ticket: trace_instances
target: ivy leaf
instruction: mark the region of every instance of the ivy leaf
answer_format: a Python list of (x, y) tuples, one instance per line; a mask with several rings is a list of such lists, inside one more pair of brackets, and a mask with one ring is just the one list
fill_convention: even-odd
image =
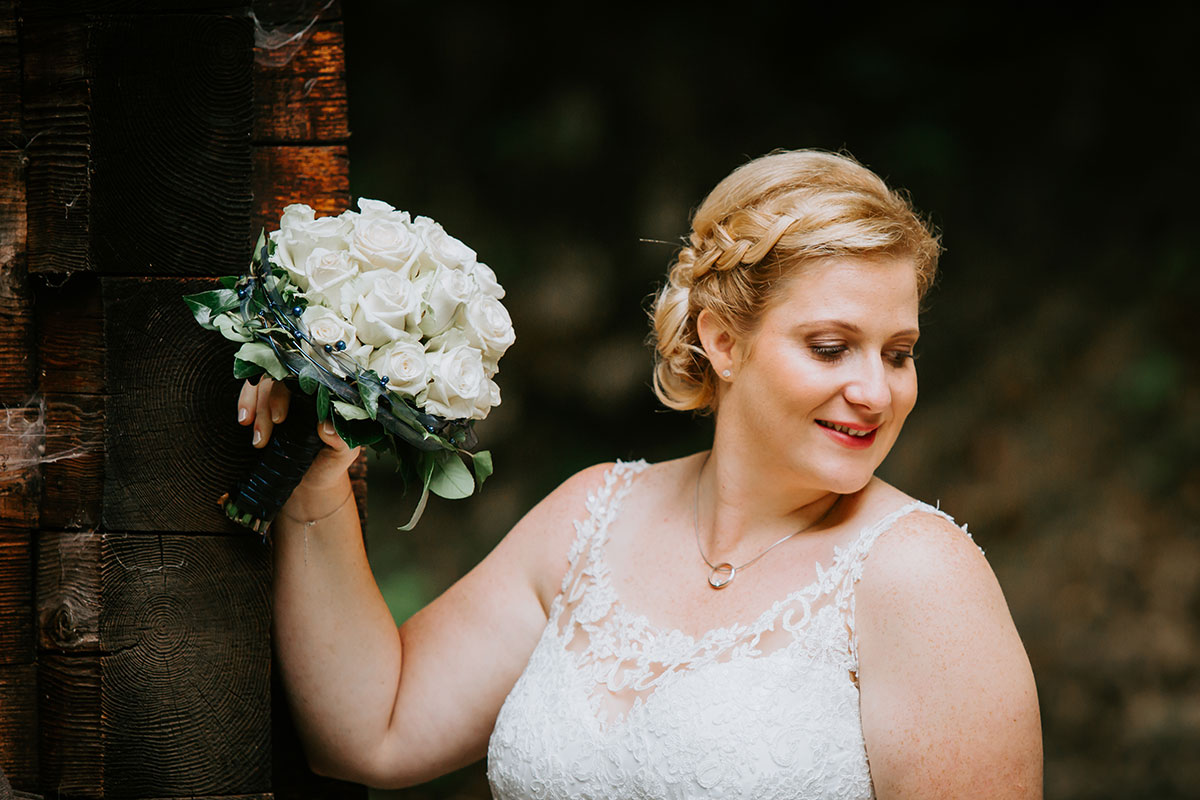
[(234, 377), (239, 380), (251, 378), (263, 374), (265, 371), (261, 366), (235, 357), (234, 364)]
[(492, 457), (490, 451), (480, 451), (472, 455), (473, 466), (476, 486), (481, 489), (484, 482), (493, 472), (493, 466)]
[(232, 290), (236, 290), (237, 282), (241, 279), (237, 276), (225, 276), (218, 278), (219, 284), (225, 289)]
[(419, 467), (423, 482), (422, 491), (416, 507), (409, 521), (405, 525), (398, 527), (399, 531), (411, 531), (416, 525), (422, 516), (427, 503), (430, 492), (433, 473), (436, 468), (435, 457), (429, 453), (422, 453), (420, 458)]
[(362, 420), (369, 419), (368, 413), (361, 408), (355, 405), (337, 400), (333, 400), (332, 404), (336, 412), (343, 418), (349, 420)]
[[(198, 322), (203, 325), (214, 316), (239, 307), (241, 302), (235, 290), (223, 288), (214, 290), (186, 295), (182, 298), (192, 311)], [(208, 314), (201, 319), (203, 313), (202, 309), (208, 309)]]
[(331, 401), (330, 392), (327, 386), (322, 383), (317, 390), (317, 413), (319, 421), (323, 422), (329, 419), (331, 410)]
[(446, 499), (459, 499), (467, 497), (473, 493), (475, 481), (470, 472), (456, 452), (440, 451), (434, 455), (434, 467), (429, 489), (435, 494)]
[[(384, 434), (380, 427), (368, 420), (346, 420), (339, 414), (335, 414), (332, 418), (336, 432), (351, 448), (373, 445), (382, 439)], [(341, 401), (334, 401), (335, 406)]]
[(235, 358), (258, 365), (270, 374), (275, 380), (282, 380), (289, 376), (288, 370), (281, 364), (270, 346), (261, 342), (247, 342), (235, 354)]
[(297, 373), (298, 382), (301, 390), (305, 393), (310, 395), (317, 391), (317, 387), (321, 384), (317, 368), (306, 360)]
[(380, 384), (378, 376), (374, 371), (367, 370), (357, 382), (357, 386), (366, 412), (372, 420), (377, 418), (379, 401), (385, 390)]

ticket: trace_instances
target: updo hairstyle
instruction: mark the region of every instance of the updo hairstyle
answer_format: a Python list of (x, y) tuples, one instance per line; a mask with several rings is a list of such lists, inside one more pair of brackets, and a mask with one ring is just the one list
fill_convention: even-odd
[(703, 308), (715, 314), (738, 337), (751, 335), (786, 276), (810, 260), (839, 256), (912, 258), (916, 272), (919, 296), (923, 297), (934, 280), (940, 247), (936, 234), (915, 212), (906, 196), (890, 189), (877, 175), (847, 156), (812, 150), (776, 151), (739, 167), (715, 187), (694, 214), (691, 234), (669, 271), (668, 281), (656, 296), (652, 311), (655, 349), (654, 389), (661, 402), (676, 410), (716, 411), (718, 380), (698, 338), (696, 320)]

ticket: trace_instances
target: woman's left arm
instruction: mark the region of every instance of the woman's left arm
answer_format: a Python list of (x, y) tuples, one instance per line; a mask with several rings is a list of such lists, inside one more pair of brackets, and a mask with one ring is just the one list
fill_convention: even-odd
[(1042, 797), (1042, 741), (1037, 696), (1030, 664), (995, 576), (975, 544), (948, 520), (930, 513), (910, 513), (875, 542), (856, 591), (855, 625), (858, 643), (862, 723), (872, 778), (878, 800), (984, 797), (997, 799)]

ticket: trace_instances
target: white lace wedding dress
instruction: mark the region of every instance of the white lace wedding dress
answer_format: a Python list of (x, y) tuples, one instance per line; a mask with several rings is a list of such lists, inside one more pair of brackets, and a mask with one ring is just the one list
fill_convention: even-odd
[(834, 798), (844, 800), (874, 797), (863, 737), (855, 679), (854, 588), (871, 545), (897, 518), (917, 510), (943, 514), (925, 503), (911, 503), (866, 528), (825, 567), (818, 565), (815, 581), (773, 604), (753, 623), (716, 629), (697, 639), (678, 631), (658, 628), (617, 600), (603, 552), (608, 530), (634, 477), (646, 462), (618, 463), (587, 502), (589, 515), (578, 527), (561, 593), (553, 601), (548, 624), (525, 669), (501, 708), (488, 749), (488, 778), (498, 800), (556, 799), (627, 800), (634, 798)]

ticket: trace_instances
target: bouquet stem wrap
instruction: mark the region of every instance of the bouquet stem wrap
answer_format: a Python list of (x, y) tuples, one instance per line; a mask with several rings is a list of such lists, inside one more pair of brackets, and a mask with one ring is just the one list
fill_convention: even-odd
[(308, 395), (294, 394), (291, 399), (289, 413), (285, 420), (277, 425), (257, 464), (232, 492), (221, 498), (221, 505), (230, 519), (264, 535), (278, 513), (299, 483), (324, 444), (316, 433), (317, 415), (315, 403)]

